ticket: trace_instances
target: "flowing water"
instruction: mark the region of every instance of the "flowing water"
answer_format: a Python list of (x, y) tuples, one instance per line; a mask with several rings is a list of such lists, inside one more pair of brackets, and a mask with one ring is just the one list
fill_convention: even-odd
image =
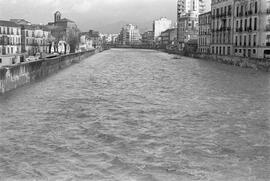
[(175, 59), (173, 55), (149, 50), (113, 49), (93, 56), (87, 59), (45, 79), (0, 96), (0, 180), (6, 181), (21, 180), (68, 180), (119, 181), (187, 181), (191, 180), (214, 181), (270, 181), (270, 95), (269, 74), (190, 58)]

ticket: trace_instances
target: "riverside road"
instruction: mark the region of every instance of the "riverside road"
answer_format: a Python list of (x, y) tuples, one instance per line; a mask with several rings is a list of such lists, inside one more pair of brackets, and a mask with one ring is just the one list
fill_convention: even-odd
[(183, 181), (195, 180), (210, 181), (270, 181), (270, 95), (269, 74), (211, 62), (182, 57), (178, 59), (173, 55), (151, 50), (119, 49), (111, 49), (84, 60), (47, 78), (0, 96), (0, 180), (82, 180), (105, 181)]

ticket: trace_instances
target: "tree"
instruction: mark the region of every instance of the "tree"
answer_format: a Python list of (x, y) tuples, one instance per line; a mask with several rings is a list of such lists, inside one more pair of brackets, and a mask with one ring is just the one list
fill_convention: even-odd
[(78, 48), (80, 40), (79, 39), (79, 31), (73, 28), (71, 29), (69, 29), (67, 33), (67, 42), (70, 46), (70, 53), (74, 53), (77, 48)]

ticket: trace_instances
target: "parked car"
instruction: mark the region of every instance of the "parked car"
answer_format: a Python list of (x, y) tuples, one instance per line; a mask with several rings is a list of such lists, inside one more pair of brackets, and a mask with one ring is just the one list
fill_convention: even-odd
[(27, 58), (26, 59), (27, 62), (32, 61), (37, 61), (38, 59), (39, 58), (34, 56), (30, 56)]

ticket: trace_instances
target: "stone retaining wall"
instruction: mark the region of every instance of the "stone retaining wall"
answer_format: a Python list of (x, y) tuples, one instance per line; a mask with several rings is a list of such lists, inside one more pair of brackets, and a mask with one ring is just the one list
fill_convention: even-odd
[(99, 51), (94, 50), (83, 52), (71, 54), (59, 56), (54, 58), (46, 59), (42, 59), (37, 61), (29, 62), (25, 62), (23, 63), (10, 66), (1, 67), (0, 70), (0, 93), (4, 93), (26, 84), (47, 76), (56, 72), (64, 68), (69, 66), (73, 63), (77, 62), (90, 56), (98, 52)]

